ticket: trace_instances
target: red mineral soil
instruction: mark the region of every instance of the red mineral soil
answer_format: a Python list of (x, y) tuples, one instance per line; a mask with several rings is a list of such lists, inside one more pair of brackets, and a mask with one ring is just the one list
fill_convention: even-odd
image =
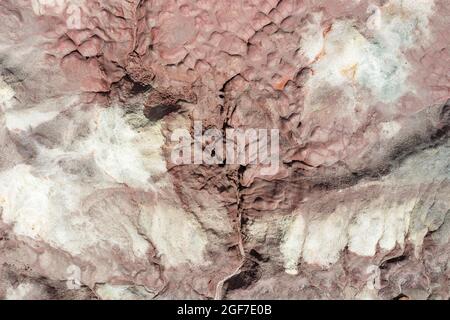
[[(179, 0), (1, 0), (0, 5), (0, 261), (0, 299), (450, 299), (450, 138), (450, 2), (446, 0)], [(181, 130), (193, 135), (197, 121), (203, 130), (214, 129), (225, 136), (230, 129), (279, 129), (278, 170), (268, 173), (266, 164), (250, 161), (230, 163), (176, 163), (172, 158), (179, 145), (173, 135)], [(249, 151), (253, 141), (246, 141)]]

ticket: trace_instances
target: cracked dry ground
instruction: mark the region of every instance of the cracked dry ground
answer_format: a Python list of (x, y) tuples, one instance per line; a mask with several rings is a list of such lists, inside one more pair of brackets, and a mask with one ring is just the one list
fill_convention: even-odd
[[(450, 2), (446, 0), (190, 0), (0, 0), (0, 297), (6, 299), (371, 299), (449, 299), (450, 209), (450, 72)], [(260, 165), (176, 165), (170, 162), (172, 131), (183, 128), (193, 131), (193, 120), (202, 121), (204, 128), (278, 128), (280, 132), (280, 171), (264, 176)]]

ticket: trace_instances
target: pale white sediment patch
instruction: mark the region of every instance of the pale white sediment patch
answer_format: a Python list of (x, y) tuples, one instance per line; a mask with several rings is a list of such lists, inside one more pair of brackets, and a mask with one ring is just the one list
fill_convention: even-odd
[(62, 14), (67, 7), (74, 6), (80, 7), (86, 0), (31, 0), (31, 3), (33, 11), (36, 15), (43, 15)]
[(302, 254), (303, 245), (305, 240), (306, 234), (306, 223), (305, 219), (300, 212), (295, 218), (295, 219), (292, 223), (288, 228), (284, 237), (281, 245), (280, 250), (283, 256), (284, 262), (284, 266), (286, 273), (294, 275), (298, 274), (297, 266), (299, 259)]
[(36, 127), (41, 124), (51, 120), (57, 116), (61, 112), (57, 111), (42, 112), (32, 109), (26, 109), (24, 110), (12, 110), (5, 113), (6, 126), (9, 130), (14, 131), (25, 131)]
[(384, 209), (380, 207), (377, 208), (362, 210), (356, 213), (355, 220), (350, 226), (348, 231), (349, 237), (349, 250), (361, 256), (374, 256), (376, 252), (376, 246), (383, 233), (384, 225)]
[(175, 267), (185, 263), (193, 265), (205, 265), (211, 263), (205, 259), (205, 248), (207, 244), (207, 238), (206, 233), (198, 222), (189, 213), (165, 203), (160, 202), (153, 207), (142, 207), (139, 221), (145, 233), (151, 240), (155, 246), (165, 265)]
[(382, 18), (381, 9), (377, 6), (372, 4), (368, 6), (367, 12), (372, 14), (370, 16), (366, 21), (366, 25), (369, 30), (378, 30), (381, 28)]
[(307, 226), (307, 233), (303, 248), (303, 259), (310, 264), (315, 264), (326, 267), (337, 262), (340, 256), (341, 252), (347, 244), (348, 239), (347, 232), (347, 228), (351, 215), (351, 210), (344, 207), (338, 207), (335, 212), (323, 218), (310, 221)]
[(47, 15), (48, 16), (53, 16), (66, 17), (66, 24), (69, 29), (81, 29), (83, 20), (82, 19), (83, 5), (84, 7), (85, 0), (31, 0), (31, 3), (33, 11), (37, 16)]
[(333, 25), (324, 42), (324, 54), (314, 65), (314, 75), (308, 82), (308, 88), (312, 91), (325, 83), (333, 87), (339, 87), (352, 86), (356, 83), (372, 91), (373, 93), (380, 101), (387, 102), (393, 101), (400, 97), (406, 89), (403, 87), (407, 74), (407, 67), (399, 49), (399, 44), (391, 44), (396, 48), (390, 47), (390, 44), (382, 44), (370, 42), (353, 26), (351, 21), (337, 21)]
[(392, 121), (390, 122), (384, 122), (380, 123), (379, 128), (380, 126), (380, 131), (383, 136), (383, 138), (390, 139), (394, 137), (399, 133), (401, 129), (401, 125), (397, 122), (396, 121)]
[[(161, 147), (164, 141), (161, 131), (161, 123), (133, 129), (127, 121), (124, 111), (120, 107), (103, 108), (96, 105), (87, 110), (81, 108), (69, 112), (65, 115), (43, 120), (48, 126), (39, 127), (39, 134), (54, 140), (49, 146), (38, 143), (34, 144), (35, 157), (31, 165), (20, 164), (0, 173), (0, 204), (3, 208), (1, 218), (5, 222), (12, 225), (17, 235), (45, 242), (54, 247), (70, 253), (71, 255), (94, 259), (93, 255), (100, 256), (110, 255), (118, 250), (130, 260), (145, 258), (149, 247), (148, 241), (139, 234), (138, 227), (133, 219), (133, 212), (139, 214), (136, 205), (127, 194), (128, 187), (143, 191), (152, 191), (167, 183), (165, 179), (159, 179), (159, 184), (153, 183), (152, 177), (166, 172), (166, 164), (161, 152)], [(37, 128), (37, 124), (28, 128), (22, 127), (24, 137), (29, 137), (29, 142), (33, 143), (33, 131)], [(30, 113), (35, 114), (48, 106), (43, 104), (27, 109)], [(198, 255), (195, 251), (191, 261), (198, 261)], [(99, 271), (105, 266), (97, 265)], [(68, 108), (67, 104), (61, 108)]]
[(420, 38), (420, 41), (428, 41), (431, 35), (429, 25), (430, 20), (435, 11), (435, 0), (390, 0), (381, 8), (385, 20), (388, 25), (386, 36), (391, 35), (394, 33), (399, 33), (401, 38), (402, 39), (406, 40), (406, 45), (410, 46), (414, 45), (414, 41)]
[(290, 274), (296, 274), (298, 261), (302, 257), (305, 262), (327, 267), (337, 262), (342, 250), (347, 246), (350, 251), (361, 256), (374, 256), (377, 251), (377, 246), (386, 251), (391, 251), (398, 245), (403, 249), (405, 242), (405, 238), (408, 233), (411, 213), (417, 199), (408, 200), (403, 203), (390, 205), (390, 201), (382, 198), (372, 200), (364, 207), (350, 204), (346, 207), (340, 206), (333, 212), (324, 217), (310, 221), (305, 220), (304, 215), (299, 214), (287, 227), (280, 249), (283, 256), (285, 271)]
[(149, 246), (147, 241), (140, 236), (132, 223), (122, 211), (118, 200), (102, 200), (86, 209), (82, 209), (82, 200), (95, 190), (91, 188), (80, 184), (60, 171), (53, 175), (41, 177), (35, 175), (32, 167), (25, 165), (18, 165), (13, 168), (0, 174), (0, 200), (3, 208), (2, 217), (3, 221), (14, 226), (14, 231), (17, 235), (24, 236), (43, 241), (57, 248), (65, 250), (74, 255), (80, 255), (92, 248), (102, 247), (106, 250), (114, 245), (125, 250), (130, 250), (138, 257), (144, 257)]
[[(54, 183), (49, 179), (42, 179), (35, 177), (31, 172), (33, 167), (26, 165), (18, 165), (13, 168), (0, 174), (0, 200), (3, 208), (2, 219), (7, 223), (14, 224), (14, 230), (17, 234), (37, 238), (41, 235), (48, 234), (53, 226), (53, 223), (62, 222), (58, 211), (52, 208), (50, 196), (52, 189), (54, 189)], [(50, 219), (50, 212), (54, 210), (54, 219)], [(67, 196), (75, 197), (76, 190)], [(73, 201), (66, 201), (67, 205)], [(75, 206), (70, 209), (76, 209)]]
[(96, 285), (96, 292), (99, 297), (104, 300), (134, 300), (145, 299), (147, 300), (153, 298), (155, 294), (148, 292), (145, 288), (141, 286), (119, 285), (104, 284)]
[(11, 108), (13, 106), (12, 105), (11, 101), (15, 94), (14, 90), (5, 82), (4, 81), (0, 75), (0, 106), (2, 110), (3, 111), (4, 111)]
[(164, 142), (164, 138), (160, 129), (160, 124), (154, 125), (148, 128), (144, 128), (139, 132), (131, 128), (124, 118), (124, 110), (118, 107), (113, 107), (99, 110), (97, 118), (91, 125), (93, 134), (86, 140), (81, 143), (79, 147), (81, 153), (92, 153), (96, 163), (103, 171), (119, 183), (124, 183), (129, 186), (146, 190), (154, 190), (152, 183), (149, 180), (152, 174), (160, 174), (166, 171), (166, 164), (161, 152), (161, 147)]
[(262, 242), (264, 241), (269, 231), (269, 227), (270, 221), (263, 221), (259, 219), (258, 220), (249, 222), (246, 226), (247, 230), (247, 232), (252, 239), (255, 239), (255, 241)]
[(9, 287), (6, 292), (5, 299), (8, 300), (25, 300), (30, 299), (37, 298), (36, 295), (38, 295), (40, 291), (36, 286), (31, 283), (28, 283), (25, 282), (18, 284), (18, 286), (14, 288), (15, 287)]
[(417, 200), (413, 199), (392, 207), (385, 211), (384, 227), (383, 234), (379, 242), (379, 246), (384, 250), (389, 251), (395, 248), (397, 244), (403, 249), (405, 242), (405, 238), (408, 232), (410, 223), (411, 213)]
[[(373, 39), (368, 39), (356, 28), (351, 20), (340, 20), (334, 22), (329, 32), (324, 37), (320, 21), (320, 15), (316, 15), (313, 23), (309, 25), (305, 36), (300, 43), (300, 48), (304, 55), (311, 61), (314, 74), (306, 85), (311, 96), (316, 96), (313, 91), (320, 90), (325, 85), (332, 87), (342, 87), (349, 86), (357, 90), (354, 86), (356, 84), (371, 91), (379, 101), (387, 103), (395, 101), (405, 93), (413, 89), (410, 84), (406, 81), (411, 71), (404, 53), (406, 49), (425, 43), (430, 36), (428, 29), (428, 23), (434, 9), (434, 1), (411, 1), (392, 0), (381, 7), (372, 6), (369, 8), (373, 13), (368, 22), (368, 28), (373, 31)], [(307, 106), (312, 103), (307, 97)], [(322, 45), (319, 51), (318, 45)], [(356, 90), (353, 94), (357, 94)]]
[(311, 15), (312, 21), (308, 22), (305, 27), (305, 30), (302, 34), (300, 42), (300, 51), (303, 55), (307, 57), (310, 63), (314, 61), (322, 52), (324, 45), (324, 40), (323, 31), (320, 23), (322, 19), (323, 14), (320, 12)]
[(46, 99), (44, 101), (29, 108), (17, 108), (16, 104), (13, 98), (15, 95), (15, 90), (0, 78), (0, 108), (3, 112), (5, 117), (5, 124), (7, 129), (11, 131), (25, 131), (34, 129), (41, 124), (49, 121), (55, 118), (60, 113), (72, 106), (72, 105), (79, 100), (77, 96), (70, 96), (59, 98)]
[(377, 265), (369, 265), (365, 271), (369, 276), (364, 287), (359, 291), (355, 297), (356, 299), (367, 300), (371, 300), (378, 299), (378, 291), (381, 287), (381, 278), (380, 280), (381, 271)]

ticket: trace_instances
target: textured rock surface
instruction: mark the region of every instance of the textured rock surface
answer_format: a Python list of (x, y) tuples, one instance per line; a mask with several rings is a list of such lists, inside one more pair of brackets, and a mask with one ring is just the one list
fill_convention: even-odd
[[(391, 299), (406, 296), (412, 299), (450, 299), (450, 143), (449, 139), (450, 118), (450, 3), (446, 0), (198, 0), (1, 0), (0, 5), (0, 206), (0, 298), (11, 299), (165, 299), (178, 298)], [(205, 128), (279, 128), (281, 169), (274, 175), (263, 175), (261, 165), (174, 165), (169, 156), (174, 146), (169, 137), (176, 128), (193, 129), (193, 120), (202, 120)]]

